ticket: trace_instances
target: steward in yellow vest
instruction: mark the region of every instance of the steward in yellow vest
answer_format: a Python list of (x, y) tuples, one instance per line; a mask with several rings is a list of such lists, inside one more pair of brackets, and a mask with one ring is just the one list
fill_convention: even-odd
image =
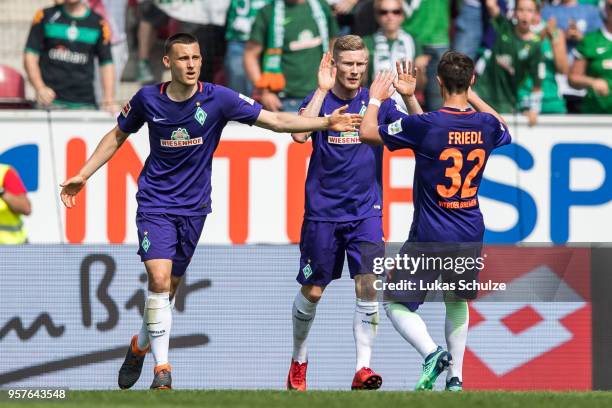
[(0, 245), (13, 244), (24, 244), (27, 240), (27, 235), (20, 215), (29, 215), (31, 211), (30, 201), (25, 194), (14, 194), (4, 189), (5, 178), (11, 167), (0, 163)]

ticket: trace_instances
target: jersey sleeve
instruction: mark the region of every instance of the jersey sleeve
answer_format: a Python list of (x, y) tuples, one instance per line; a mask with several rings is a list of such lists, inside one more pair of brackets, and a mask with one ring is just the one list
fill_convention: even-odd
[(228, 121), (235, 121), (251, 125), (255, 123), (262, 109), (262, 105), (255, 101), (251, 98), (228, 88), (217, 86), (216, 88), (219, 93), (223, 114)]
[(111, 43), (111, 32), (110, 27), (107, 21), (103, 19), (100, 19), (100, 26), (101, 34), (98, 39), (96, 43), (95, 50), (97, 56), (99, 60), (99, 64), (102, 65), (108, 64), (113, 62), (112, 57), (110, 41)]
[(586, 56), (588, 52), (587, 50), (588, 48), (588, 44), (585, 40), (589, 36), (585, 36), (576, 46), (571, 52), (573, 56), (577, 59), (587, 59)]
[(409, 115), (399, 112), (399, 119), (387, 124), (379, 125), (379, 133), (386, 147), (392, 151), (404, 148), (408, 148), (418, 150), (422, 140), (428, 129), (428, 125), (425, 119), (426, 114), (416, 115)]
[(21, 195), (26, 193), (27, 191), (23, 182), (17, 172), (11, 166), (5, 175), (3, 184), (3, 188), (8, 192), (14, 195)]
[(511, 143), (512, 139), (509, 130), (505, 124), (501, 122), (494, 116), (490, 114), (486, 114), (487, 120), (492, 127), (493, 131), (494, 143), (494, 149)]
[(314, 91), (307, 95), (301, 103), (301, 104), (298, 110), (298, 113), (301, 114), (304, 109), (305, 109), (312, 99), (314, 95), (315, 91)]
[(135, 94), (130, 101), (125, 104), (117, 118), (118, 126), (124, 133), (136, 133), (144, 124), (146, 120), (145, 112), (142, 97), (142, 90), (141, 90)]
[(41, 53), (44, 47), (44, 26), (43, 22), (44, 18), (44, 10), (40, 8), (35, 14), (33, 18), (29, 34), (26, 43), (25, 47), (25, 51), (37, 54)]
[(402, 109), (393, 99), (389, 98), (382, 103), (378, 113), (378, 123), (390, 123), (400, 119), (404, 115), (409, 114)]

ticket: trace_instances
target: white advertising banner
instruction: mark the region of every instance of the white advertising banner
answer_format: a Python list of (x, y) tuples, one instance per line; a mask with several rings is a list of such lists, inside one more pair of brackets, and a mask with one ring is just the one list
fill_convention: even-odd
[[(117, 375), (131, 339), (141, 328), (146, 292), (146, 274), (133, 245), (44, 245), (0, 246), (0, 388), (21, 388), (117, 389)], [(283, 389), (292, 353), (292, 303), (300, 285), (294, 280), (299, 268), (299, 248), (295, 245), (200, 245), (177, 293), (171, 332), (169, 360), (173, 368), (173, 386), (178, 389), (193, 388)], [(484, 294), (471, 304), (470, 331), (464, 362), (465, 386), (469, 389), (590, 389), (592, 385), (591, 342), (591, 303), (588, 295), (590, 254), (588, 249), (543, 248), (497, 249), (523, 261), (507, 278), (508, 287), (520, 287), (519, 296), (507, 297), (503, 292)], [(355, 370), (355, 349), (352, 326), (355, 307), (354, 285), (345, 267), (344, 278), (330, 284), (317, 308), (316, 317), (308, 339), (308, 389), (349, 389)], [(419, 378), (423, 359), (395, 330), (379, 305), (380, 321), (370, 366), (383, 376), (383, 390), (411, 390)], [(445, 347), (445, 308), (440, 296), (418, 308), (435, 342)], [(542, 281), (553, 285), (553, 292), (563, 295), (561, 302), (532, 297), (524, 288), (542, 286)], [(152, 381), (154, 361), (149, 353), (137, 389), (148, 388)], [(504, 281), (494, 263), (507, 264), (507, 257), (490, 256), (492, 278)], [(446, 374), (438, 378), (437, 389), (443, 389)]]
[[(487, 228), (485, 240), (489, 242), (612, 242), (612, 116), (542, 116), (539, 125), (531, 128), (520, 118), (508, 118), (514, 143), (496, 151), (487, 164), (479, 194)], [(114, 118), (99, 112), (0, 112), (0, 161), (14, 165), (26, 183), (33, 206), (33, 214), (25, 220), (31, 243), (136, 243), (135, 210), (136, 181), (149, 149), (146, 127), (130, 137), (112, 161), (89, 180), (85, 191), (79, 195), (77, 208), (67, 211), (59, 201), (59, 183), (76, 172), (92, 152), (101, 138), (115, 123)], [(293, 143), (288, 135), (231, 123), (225, 128), (213, 165), (213, 213), (206, 221), (202, 242), (220, 244), (271, 243), (282, 244), (298, 241), (304, 200), (304, 182), (310, 146)], [(403, 241), (407, 236), (412, 217), (412, 176), (414, 169), (414, 158), (409, 150), (385, 154), (383, 174), (385, 232), (388, 240)]]

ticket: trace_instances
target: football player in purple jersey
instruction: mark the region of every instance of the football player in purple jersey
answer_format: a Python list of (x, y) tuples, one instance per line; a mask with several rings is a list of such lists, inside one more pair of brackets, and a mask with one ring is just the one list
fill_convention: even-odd
[(325, 118), (307, 118), (292, 114), (266, 111), (254, 100), (222, 86), (197, 81), (203, 64), (198, 42), (191, 34), (179, 33), (166, 40), (163, 63), (171, 72), (171, 82), (142, 87), (124, 107), (118, 117), (118, 124), (104, 136), (94, 152), (77, 175), (62, 183), (61, 199), (68, 209), (74, 206), (76, 196), (91, 176), (113, 156), (130, 134), (137, 132), (144, 124), (148, 123), (150, 151), (138, 180), (136, 225), (138, 230), (139, 254), (148, 274), (148, 292), (142, 326), (138, 335), (134, 335), (118, 377), (119, 388), (131, 388), (139, 378), (146, 353), (150, 348), (155, 361), (154, 378), (151, 389), (171, 389), (171, 369), (168, 358), (169, 341), (172, 322), (172, 301), (176, 290), (196, 248), (207, 216), (211, 211), (211, 174), (213, 154), (218, 145), (223, 128), (231, 120), (280, 132), (298, 132), (331, 129), (338, 131), (352, 131), (360, 124), (361, 116), (354, 114), (343, 114), (347, 107), (341, 107)]
[[(474, 80), (474, 63), (470, 58), (458, 52), (449, 51), (443, 55), (437, 68), (437, 76), (444, 102), (442, 109), (418, 115), (403, 115), (393, 122), (381, 122), (377, 107), (393, 93), (394, 74), (387, 72), (379, 74), (370, 89), (370, 101), (360, 131), (361, 141), (375, 145), (383, 144), (391, 150), (408, 148), (414, 150), (416, 162), (413, 189), (414, 215), (409, 237), (399, 253), (417, 257), (425, 253), (437, 256), (452, 253), (455, 259), (470, 257), (478, 262), (485, 228), (477, 194), (487, 160), (494, 149), (510, 143), (511, 137), (507, 127), (500, 115), (470, 90)], [(415, 388), (419, 390), (431, 389), (439, 375), (451, 365), (446, 382), (446, 390), (462, 391), (462, 367), (469, 321), (467, 301), (476, 297), (477, 291), (469, 289), (468, 283), (477, 282), (480, 268), (474, 264), (471, 268), (448, 270), (419, 268), (406, 276), (416, 284), (414, 292), (395, 301), (385, 303), (385, 309), (395, 328), (424, 357), (423, 372)], [(454, 289), (445, 291), (446, 321), (445, 329), (448, 352), (437, 345), (431, 338), (423, 321), (416, 311), (425, 298), (427, 291), (419, 289), (437, 280), (441, 274), (444, 282), (451, 283)], [(406, 66), (401, 74), (411, 74)], [(391, 276), (399, 275), (396, 267)]]
[[(356, 300), (353, 322), (353, 331), (356, 348), (356, 367), (351, 389), (378, 389), (382, 383), (382, 377), (370, 368), (372, 348), (376, 336), (379, 319), (376, 291), (372, 289), (375, 276), (370, 266), (372, 257), (384, 256), (384, 247), (382, 221), (382, 146), (371, 146), (360, 142), (358, 132), (339, 132), (332, 129), (305, 133), (293, 133), (294, 140), (301, 143), (311, 138), (313, 150), (309, 163), (305, 192), (305, 210), (300, 242), (301, 257), (297, 280), (301, 287), (294, 300), (292, 311), (293, 331), (293, 353), (286, 385), (289, 390), (306, 391), (306, 374), (308, 363), (306, 340), (314, 319), (318, 303), (325, 289), (332, 281), (341, 277), (346, 256), (350, 277), (354, 279)], [(370, 92), (361, 85), (368, 66), (367, 49), (362, 39), (354, 34), (336, 38), (332, 54), (326, 54), (321, 61), (318, 76), (318, 88), (304, 99), (299, 115), (306, 117), (326, 117), (339, 107), (348, 105), (347, 112), (364, 115), (367, 107)], [(378, 121), (389, 122), (400, 119), (399, 107), (390, 99), (384, 102), (378, 114)], [(407, 104), (419, 106), (416, 100), (406, 100)]]

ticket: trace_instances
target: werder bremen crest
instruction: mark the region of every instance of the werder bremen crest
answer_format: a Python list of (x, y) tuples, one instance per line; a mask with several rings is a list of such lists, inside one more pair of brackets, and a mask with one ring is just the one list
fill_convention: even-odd
[(207, 113), (200, 107), (198, 106), (196, 110), (196, 112), (194, 116), (197, 122), (202, 126), (203, 126), (205, 121), (207, 117)]
[(359, 114), (362, 117), (364, 117), (367, 109), (367, 107), (364, 103), (361, 108)]

